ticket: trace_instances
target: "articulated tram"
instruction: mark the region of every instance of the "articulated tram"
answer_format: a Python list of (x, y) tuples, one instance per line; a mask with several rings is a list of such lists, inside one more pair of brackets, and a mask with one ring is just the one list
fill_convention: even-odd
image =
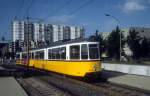
[(54, 45), (49, 47), (38, 49), (36, 49), (30, 50), (29, 58), (30, 56), (29, 63), (28, 65), (27, 56), (27, 52), (20, 52), (16, 54), (16, 63), (20, 65), (28, 66), (40, 69), (58, 73), (72, 76), (76, 76), (83, 77), (87, 75), (88, 74), (101, 72), (101, 65), (99, 53), (99, 47), (98, 42), (84, 41), (80, 42), (72, 42), (65, 44), (62, 43), (61, 45)]

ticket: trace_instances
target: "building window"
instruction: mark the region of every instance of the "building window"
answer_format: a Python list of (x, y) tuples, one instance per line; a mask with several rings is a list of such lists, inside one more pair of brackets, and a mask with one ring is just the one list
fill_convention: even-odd
[(87, 44), (82, 44), (81, 47), (81, 59), (88, 59), (88, 51)]
[(98, 45), (96, 44), (89, 44), (89, 55), (90, 59), (99, 59), (99, 54), (98, 51), (99, 53), (98, 49)]
[(70, 46), (70, 59), (80, 59), (80, 46), (78, 45), (72, 45), (74, 46)]

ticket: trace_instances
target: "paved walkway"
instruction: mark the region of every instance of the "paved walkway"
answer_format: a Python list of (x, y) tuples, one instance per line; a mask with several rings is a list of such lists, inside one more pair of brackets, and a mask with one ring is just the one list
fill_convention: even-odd
[(12, 77), (0, 77), (0, 96), (28, 96), (21, 86), (18, 84), (16, 80)]
[(129, 86), (139, 88), (145, 90), (150, 91), (150, 77), (148, 76), (133, 75), (130, 75), (126, 74), (128, 75), (123, 75), (115, 77), (109, 78), (108, 81), (113, 83), (126, 85)]

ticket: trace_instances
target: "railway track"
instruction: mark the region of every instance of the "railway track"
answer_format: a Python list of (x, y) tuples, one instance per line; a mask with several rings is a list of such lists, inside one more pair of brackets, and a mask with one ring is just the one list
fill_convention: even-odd
[(24, 79), (18, 79), (18, 81), (23, 87), (25, 89), (29, 96), (73, 96), (68, 93), (63, 91), (62, 91), (59, 89), (46, 83), (47, 82), (44, 82), (38, 79), (36, 79), (32, 77)]
[(47, 82), (47, 83), (69, 92), (70, 93), (77, 96), (149, 96), (149, 94), (147, 94), (142, 91), (141, 91), (127, 87), (115, 85), (116, 84), (111, 84), (107, 82), (93, 83), (88, 83), (81, 81), (66, 77), (64, 77), (57, 75), (53, 75), (52, 73), (52, 76), (48, 76), (36, 77), (36, 78), (41, 80)]
[(101, 87), (101, 91), (102, 89), (104, 93), (108, 94), (108, 96), (149, 96), (149, 95), (141, 91), (140, 92), (138, 88), (138, 90), (134, 88), (128, 87), (121, 85), (111, 84), (107, 82), (108, 83), (99, 83), (93, 84), (99, 87), (100, 89)]
[[(52, 73), (47, 74), (47, 72), (43, 71), (34, 71), (36, 70), (29, 72), (29, 74), (37, 72), (41, 74), (39, 75), (31, 75), (28, 77), (19, 78), (22, 76), (18, 76), (17, 78), (18, 81), (23, 87), (29, 95), (30, 96), (73, 96), (71, 95), (78, 96), (150, 96), (150, 94), (144, 93), (146, 92), (141, 91), (128, 87), (120, 86), (106, 82), (90, 83), (81, 81), (67, 77), (64, 77), (60, 75)], [(46, 75), (42, 75), (45, 74), (46, 72)]]

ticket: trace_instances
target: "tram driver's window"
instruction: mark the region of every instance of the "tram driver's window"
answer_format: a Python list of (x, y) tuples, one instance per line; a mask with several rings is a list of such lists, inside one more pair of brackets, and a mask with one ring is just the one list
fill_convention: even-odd
[(90, 59), (98, 59), (99, 57), (98, 49), (98, 45), (96, 44), (90, 44), (89, 47), (89, 55)]
[(80, 46), (78, 45), (72, 45), (74, 46), (70, 46), (70, 59), (80, 59)]

